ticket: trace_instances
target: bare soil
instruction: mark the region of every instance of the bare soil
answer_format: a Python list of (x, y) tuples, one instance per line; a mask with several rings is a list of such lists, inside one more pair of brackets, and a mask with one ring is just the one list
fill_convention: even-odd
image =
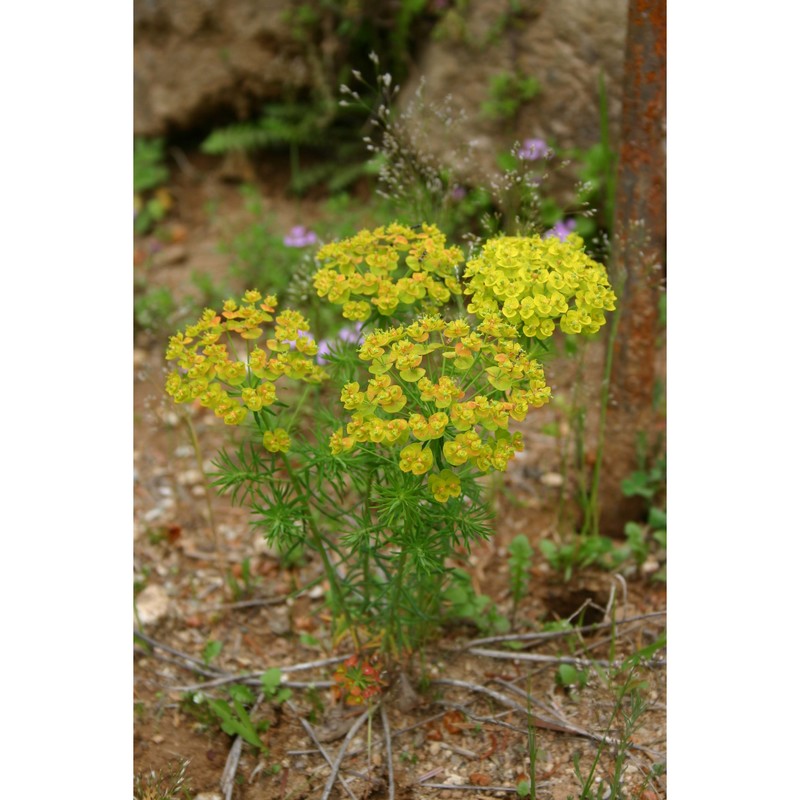
[[(227, 498), (211, 497), (210, 505), (220, 547), (215, 553), (204, 470), (230, 434), (202, 409), (177, 408), (163, 395), (165, 337), (139, 331), (134, 354), (135, 430), (135, 477), (134, 564), (140, 629), (146, 639), (137, 639), (134, 648), (135, 772), (146, 784), (155, 772), (166, 779), (185, 761), (187, 797), (224, 797), (219, 785), (234, 739), (197, 712), (191, 697), (216, 676), (259, 673), (270, 667), (286, 667), (350, 653), (347, 640), (333, 645), (322, 591), (309, 591), (293, 599), (288, 594), (319, 576), (320, 566), (312, 561), (288, 569), (249, 526), (247, 509), (233, 507)], [(385, 702), (393, 749), (394, 795), (389, 792), (384, 730), (379, 715), (354, 736), (340, 772), (356, 798), (508, 797), (529, 771), (529, 741), (526, 715), (511, 711), (487, 694), (436, 681), (453, 679), (497, 692), (526, 706), (525, 692), (530, 692), (533, 712), (598, 735), (619, 736), (619, 717), (611, 720), (621, 676), (608, 682), (592, 667), (585, 688), (569, 691), (556, 683), (557, 665), (468, 653), (467, 643), (481, 634), (468, 622), (445, 627), (425, 655), (427, 686), (417, 660), (407, 668), (410, 691), (396, 675)], [(540, 432), (544, 421), (564, 422), (554, 404), (522, 427), (527, 447), (495, 487), (496, 535), (469, 556), (474, 589), (489, 596), (504, 614), (511, 616), (507, 547), (516, 534), (525, 534), (536, 551), (529, 592), (516, 612), (515, 632), (539, 632), (547, 621), (569, 618), (583, 608), (584, 623), (609, 621), (612, 594), (616, 625), (577, 637), (540, 640), (521, 654), (621, 659), (655, 640), (667, 624), (663, 614), (625, 622), (666, 609), (666, 587), (634, 569), (619, 577), (602, 570), (581, 570), (566, 583), (538, 553), (539, 540), (561, 536), (576, 521), (570, 481), (561, 482), (562, 459), (554, 438)], [(243, 745), (231, 796), (237, 800), (292, 800), (322, 797), (331, 770), (300, 722), (301, 716), (311, 723), (333, 758), (361, 709), (342, 709), (327, 688), (314, 691), (295, 687), (291, 707), (262, 704), (252, 717), (270, 722), (263, 736), (269, 756)], [(136, 240), (135, 275), (148, 286), (169, 286), (178, 297), (193, 292), (188, 277), (194, 269), (224, 275), (227, 260), (216, 249), (220, 231), (205, 211), (209, 198), (218, 202), (218, 217), (230, 224), (241, 211), (237, 188), (206, 172), (202, 159), (195, 159), (170, 187), (177, 203), (163, 229), (174, 257), (153, 262), (154, 237)], [(582, 793), (574, 765), (576, 756), (585, 775), (600, 748), (597, 777), (613, 774), (615, 747), (568, 731), (537, 726), (536, 798), (562, 800)], [(626, 797), (666, 798), (666, 778), (644, 783), (652, 765), (666, 760), (666, 669), (639, 669), (646, 709), (625, 762)], [(278, 163), (256, 176), (268, 210), (289, 226), (314, 222), (316, 202), (287, 200), (282, 194), (285, 178)], [(240, 577), (246, 558), (254, 580), (236, 597), (220, 574), (220, 565)], [(335, 665), (285, 674), (291, 681), (330, 681)], [(206, 666), (201, 653), (209, 639), (222, 643), (221, 653)], [(181, 414), (188, 413), (201, 447), (200, 465)], [(225, 685), (203, 689), (209, 696), (226, 697)], [(330, 796), (347, 797), (338, 781)], [(569, 387), (566, 370), (554, 383)]]

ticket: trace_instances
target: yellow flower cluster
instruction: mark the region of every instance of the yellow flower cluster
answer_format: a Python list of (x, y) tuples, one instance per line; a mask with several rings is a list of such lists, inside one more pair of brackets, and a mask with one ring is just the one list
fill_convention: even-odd
[(468, 262), (464, 273), (468, 283), (464, 293), (473, 296), (466, 309), (481, 318), (500, 315), (509, 323), (529, 337), (545, 339), (551, 336), (557, 323), (566, 334), (596, 333), (605, 321), (605, 311), (614, 311), (616, 297), (610, 286), (605, 268), (590, 258), (583, 250), (583, 239), (571, 233), (563, 242), (556, 237), (543, 239), (539, 235), (528, 237), (498, 237), (487, 242), (479, 256)]
[(371, 231), (363, 230), (353, 237), (323, 246), (315, 255), (321, 266), (314, 277), (314, 285), (318, 295), (341, 307), (344, 318), (356, 321), (366, 321), (375, 309), (383, 316), (393, 315), (399, 305), (411, 306), (419, 302), (423, 310), (432, 311), (447, 303), (452, 294), (460, 294), (461, 290), (456, 273), (457, 267), (464, 259), (459, 247), (447, 247), (444, 234), (434, 226), (426, 224), (413, 228), (394, 223)]
[[(258, 291), (252, 290), (245, 293), (239, 304), (233, 299), (225, 301), (221, 315), (210, 309), (205, 310), (198, 322), (170, 338), (165, 359), (176, 362), (178, 368), (172, 371), (166, 380), (166, 390), (176, 403), (198, 402), (204, 407), (211, 409), (229, 425), (238, 425), (245, 421), (248, 412), (258, 412), (276, 401), (276, 381), (282, 376), (308, 383), (320, 383), (328, 374), (312, 360), (317, 351), (317, 345), (308, 333), (309, 325), (306, 319), (296, 311), (286, 310), (273, 317), (278, 302), (274, 296), (263, 297)], [(272, 452), (287, 451), (289, 443), (288, 434), (281, 427), (264, 434), (264, 446)], [(237, 334), (244, 342), (247, 353), (245, 361), (228, 350), (234, 347), (233, 334)], [(265, 333), (265, 324), (274, 322), (271, 338), (266, 339), (266, 349), (259, 348), (255, 342)]]
[(444, 466), (457, 467), (468, 464), (482, 472), (504, 471), (510, 459), (523, 448), (521, 433), (509, 434), (509, 419), (523, 420), (531, 407), (540, 407), (551, 397), (540, 363), (529, 357), (519, 343), (508, 338), (516, 329), (500, 319), (487, 319), (474, 329), (463, 319), (448, 321), (437, 315), (421, 317), (410, 325), (375, 331), (367, 335), (358, 354), (373, 375), (364, 389), (357, 381), (344, 385), (340, 400), (352, 416), (345, 429), (336, 430), (329, 442), (334, 455), (367, 443), (399, 448), (399, 469), (421, 476), (438, 467), (427, 479), (434, 498), (442, 503), (461, 494), (459, 474)]

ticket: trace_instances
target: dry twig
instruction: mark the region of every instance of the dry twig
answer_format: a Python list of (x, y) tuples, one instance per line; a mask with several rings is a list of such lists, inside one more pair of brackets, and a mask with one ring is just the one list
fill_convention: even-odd
[(659, 611), (631, 617), (612, 623), (599, 623), (557, 631), (524, 633), (520, 634), (510, 634), (474, 639), (467, 642), (462, 649), (468, 649), (481, 645), (509, 641), (536, 641), (560, 638), (578, 633), (592, 633), (602, 629), (610, 627), (614, 624), (618, 627), (657, 617), (662, 617), (666, 615), (666, 611)]
[[(333, 771), (334, 767), (334, 763), (327, 751), (319, 740), (310, 724), (299, 712), (295, 705), (291, 701), (287, 701), (287, 705), (297, 717), (306, 732), (318, 750)], [(348, 784), (340, 774), (338, 779), (352, 800), (356, 800), (355, 796), (350, 788)]]
[(342, 763), (345, 757), (349, 743), (369, 716), (370, 712), (368, 709), (359, 717), (347, 733), (334, 763), (331, 769), (331, 773), (325, 785), (321, 800), (328, 800)]
[[(191, 669), (206, 675), (214, 676), (224, 674), (222, 670), (207, 665), (202, 661), (190, 655), (177, 650), (150, 637), (139, 630), (134, 630), (134, 636), (142, 640), (152, 647), (160, 649), (187, 661), (194, 665)], [(184, 668), (189, 668), (184, 665)]]
[(386, 751), (387, 769), (388, 784), (389, 800), (394, 800), (394, 777), (393, 766), (392, 739), (391, 730), (384, 703), (380, 704), (380, 712), (384, 730)]

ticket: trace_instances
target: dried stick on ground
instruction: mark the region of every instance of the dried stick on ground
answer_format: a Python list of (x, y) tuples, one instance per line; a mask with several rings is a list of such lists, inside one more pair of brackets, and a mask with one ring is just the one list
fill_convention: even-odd
[(172, 654), (196, 665), (196, 671), (209, 676), (215, 676), (223, 674), (223, 670), (206, 665), (203, 661), (173, 648), (150, 637), (139, 630), (134, 630), (134, 636), (145, 642), (151, 646)]
[(202, 672), (207, 676), (215, 676), (219, 673), (205, 671), (197, 666), (190, 666), (177, 658), (173, 658), (155, 651), (150, 653), (141, 648), (134, 648), (134, 654), (141, 655), (185, 669), (190, 669), (195, 672)]
[(427, 783), (421, 783), (418, 785), (428, 788), (443, 789), (459, 791), (478, 791), (482, 793), (493, 792), (498, 792), (518, 794), (517, 787), (490, 786), (470, 785), (435, 784)]
[(467, 642), (462, 649), (467, 649), (481, 645), (509, 641), (535, 641), (561, 638), (578, 633), (592, 633), (602, 629), (611, 627), (615, 624), (619, 627), (657, 617), (662, 617), (666, 615), (666, 611), (658, 611), (627, 618), (616, 622), (599, 623), (557, 631), (524, 633), (520, 634), (510, 634), (474, 639)]
[(537, 716), (529, 713), (529, 710), (513, 700), (500, 693), (479, 685), (455, 679), (438, 679), (430, 683), (434, 685), (448, 685), (487, 695), (499, 703), (520, 713), (537, 727), (583, 737), (614, 746), (618, 744), (617, 740), (607, 736), (600, 735), (579, 727), (569, 722), (562, 722)]
[[(286, 704), (296, 716), (309, 737), (312, 741), (319, 752), (332, 769), (334, 769), (334, 763), (327, 751), (319, 740), (310, 724), (300, 713), (296, 707), (290, 700)], [(352, 800), (356, 800), (356, 798), (343, 776), (339, 775), (339, 779), (341, 784)]]
[(555, 720), (550, 720), (533, 715), (529, 715), (528, 709), (505, 695), (482, 686), (464, 681), (453, 679), (438, 679), (431, 682), (432, 685), (448, 685), (466, 689), (473, 692), (487, 695), (499, 703), (522, 714), (527, 718), (529, 717), (537, 726), (562, 732), (585, 735), (586, 732), (568, 725), (564, 725)]
[[(471, 648), (467, 652), (473, 655), (506, 660), (515, 660), (549, 664), (567, 664), (582, 668), (587, 668), (593, 666), (611, 667), (618, 668), (622, 666), (622, 661), (610, 662), (605, 660), (588, 658), (551, 656), (538, 654), (509, 651), (499, 651), (480, 648)], [(642, 666), (652, 668), (665, 666), (666, 662), (662, 660), (652, 660), (640, 662)]]
[[(555, 706), (545, 704), (535, 698), (531, 697), (522, 689), (516, 686), (512, 683), (499, 678), (494, 678), (493, 682), (500, 684), (512, 692), (527, 699), (541, 707), (566, 726), (575, 727)], [(665, 754), (650, 748), (643, 744), (635, 744), (631, 743), (630, 748), (645, 752), (652, 756), (663, 759)], [(613, 744), (614, 740), (610, 737), (602, 737), (596, 734), (591, 734), (589, 731), (585, 732), (597, 741), (605, 739), (606, 743)]]
[(328, 800), (342, 763), (345, 757), (350, 742), (354, 737), (357, 732), (369, 716), (370, 712), (368, 709), (355, 722), (346, 735), (336, 759), (331, 769), (331, 774), (324, 788), (321, 800)]
[(232, 610), (256, 607), (260, 607), (285, 604), (288, 596), (278, 596), (280, 597), (256, 599), (241, 601), (215, 604), (197, 607), (195, 611), (200, 613), (204, 613), (225, 610)]
[[(140, 632), (135, 630), (134, 635), (153, 647), (163, 650), (189, 662), (193, 666), (188, 666), (175, 661), (170, 662), (186, 669), (190, 669), (211, 678), (211, 680), (188, 686), (173, 687), (177, 691), (195, 691), (207, 688), (212, 688), (230, 683), (242, 683), (248, 685), (260, 686), (260, 678), (265, 670), (236, 675), (214, 667), (210, 667), (200, 660), (160, 642)], [(346, 660), (350, 655), (344, 655), (324, 659), (279, 667), (282, 673), (287, 673), (307, 670), (332, 665)], [(330, 681), (292, 682), (282, 681), (281, 685), (291, 688), (326, 688), (332, 685)]]
[(392, 738), (390, 726), (384, 703), (380, 707), (381, 720), (383, 724), (386, 746), (387, 773), (388, 783), (389, 800), (394, 800), (394, 776), (393, 767)]

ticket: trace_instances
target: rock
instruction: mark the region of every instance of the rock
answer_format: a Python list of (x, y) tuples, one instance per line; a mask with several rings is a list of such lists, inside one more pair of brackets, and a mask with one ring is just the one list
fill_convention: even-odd
[(158, 136), (177, 129), (186, 130), (221, 112), (232, 113), (241, 118), (258, 114), (266, 100), (279, 100), (285, 88), (307, 89), (312, 83), (312, 72), (305, 54), (306, 45), (293, 37), (288, 14), (294, 5), (290, 0), (276, 0), (266, 3), (260, 0), (134, 0), (134, 133), (139, 136)]
[(183, 486), (190, 486), (203, 483), (206, 477), (197, 469), (189, 469), (177, 473), (176, 479), (179, 484)]
[(560, 473), (549, 472), (541, 475), (539, 479), (542, 484), (551, 488), (557, 488), (562, 486), (564, 482), (564, 478)]
[[(475, 153), (464, 165), (474, 178), (495, 170), (495, 155), (516, 141), (541, 137), (562, 148), (589, 147), (600, 140), (598, 77), (606, 75), (613, 144), (620, 116), (627, 6), (627, 0), (521, 0), (510, 7), (508, 0), (472, 0), (468, 3), (450, 3), (425, 41), (417, 42), (416, 64), (402, 94), (404, 105), (412, 97), (421, 76), (425, 76), (425, 98), (440, 107), (450, 94), (453, 108), (464, 111), (469, 120), (464, 140), (476, 142)], [(287, 95), (319, 88), (321, 57), (329, 73), (346, 66), (346, 41), (336, 35), (334, 23), (314, 49), (294, 33), (291, 17), (299, 4), (287, 0), (134, 0), (134, 131), (136, 136), (153, 136), (219, 125), (221, 120), (255, 118), (266, 103), (284, 100)], [(489, 99), (492, 79), (505, 74), (537, 79), (541, 92), (521, 105), (514, 117), (489, 120), (480, 108)], [(422, 142), (426, 151), (449, 164), (457, 151), (438, 122)], [(325, 15), (321, 29), (345, 11)]]
[(166, 616), (169, 611), (170, 605), (170, 599), (165, 589), (161, 586), (157, 584), (149, 584), (136, 598), (135, 603), (139, 622), (143, 625), (153, 624)]
[(133, 362), (134, 368), (139, 369), (146, 365), (148, 355), (147, 351), (140, 348), (134, 348), (133, 355)]
[(288, 609), (280, 606), (270, 610), (268, 625), (271, 632), (277, 636), (284, 636), (291, 633), (292, 627)]
[[(425, 76), (424, 101), (441, 109), (449, 95), (451, 107), (464, 110), (467, 120), (463, 131), (454, 130), (453, 137), (476, 142), (469, 160), (462, 165), (454, 163), (458, 149), (440, 125), (435, 134), (414, 141), (423, 145), (426, 154), (451, 166), (458, 174), (465, 169), (470, 173), (460, 178), (482, 182), (495, 171), (495, 155), (528, 138), (541, 138), (560, 148), (587, 148), (600, 141), (600, 107), (598, 82), (601, 73), (605, 75), (612, 146), (619, 132), (627, 18), (627, 0), (524, 0), (518, 4), (519, 12), (509, 16), (507, 0), (472, 0), (462, 12), (452, 8), (441, 21), (438, 33), (422, 47), (414, 76), (401, 93), (401, 103), (412, 108), (411, 100), (420, 77)], [(540, 84), (540, 93), (521, 105), (515, 117), (493, 120), (480, 112), (488, 97), (492, 78), (503, 73), (535, 78)], [(500, 33), (488, 40), (487, 32), (500, 25)]]
[(217, 792), (202, 792), (194, 796), (194, 800), (223, 800), (223, 795)]
[(152, 260), (153, 267), (158, 268), (169, 266), (185, 262), (188, 257), (188, 251), (185, 245), (179, 244), (175, 244), (164, 248), (153, 255)]

